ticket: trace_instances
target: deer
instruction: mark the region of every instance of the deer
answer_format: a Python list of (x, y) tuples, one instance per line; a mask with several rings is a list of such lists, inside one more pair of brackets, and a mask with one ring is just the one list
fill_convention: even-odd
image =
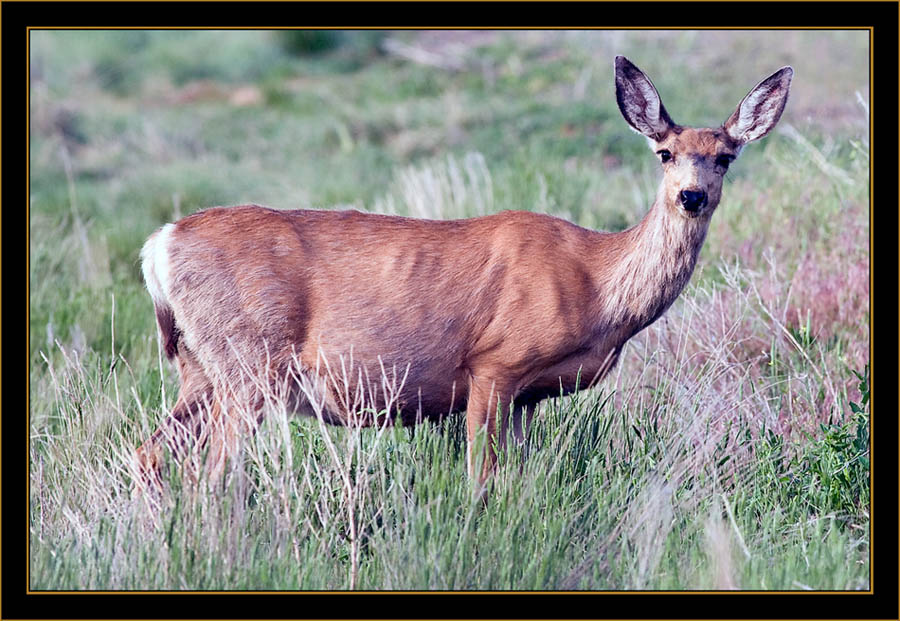
[[(386, 416), (406, 426), (465, 411), (468, 476), (483, 493), (509, 436), (522, 443), (538, 402), (597, 384), (614, 367), (626, 342), (666, 312), (689, 282), (721, 195), (725, 173), (747, 143), (765, 137), (779, 121), (787, 100), (794, 69), (787, 65), (755, 85), (721, 126), (696, 129), (674, 123), (649, 77), (623, 55), (614, 60), (616, 101), (628, 127), (645, 137), (662, 170), (662, 180), (649, 211), (638, 224), (619, 232), (591, 231), (560, 218), (529, 211), (510, 211), (459, 220), (428, 220), (347, 210), (278, 210), (256, 205), (207, 208), (157, 229), (141, 249), (143, 277), (154, 306), (161, 352), (177, 366), (181, 386), (175, 404), (160, 426), (134, 453), (140, 479), (157, 483), (165, 449), (182, 458), (191, 442), (208, 447), (211, 477), (220, 477), (226, 460), (236, 457), (243, 434), (252, 433), (264, 417), (266, 389), (283, 386), (293, 413), (318, 416), (328, 424), (383, 424)], [(396, 411), (361, 419), (338, 393), (355, 390), (388, 368), (403, 369), (403, 384), (390, 399), (375, 389), (376, 411), (387, 404)], [(354, 368), (341, 385), (324, 381), (323, 360), (351, 359)], [(300, 387), (317, 385), (317, 396)]]

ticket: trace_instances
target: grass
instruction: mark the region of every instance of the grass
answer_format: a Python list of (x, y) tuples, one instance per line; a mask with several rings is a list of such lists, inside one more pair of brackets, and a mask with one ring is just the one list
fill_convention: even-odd
[[(32, 589), (398, 589), (556, 590), (691, 589), (865, 590), (869, 587), (868, 368), (869, 317), (867, 39), (858, 32), (624, 32), (391, 33), (318, 37), (266, 32), (33, 32), (31, 36), (30, 375), (30, 583)], [(342, 429), (291, 417), (275, 404), (219, 489), (210, 490), (187, 469), (170, 464), (163, 495), (132, 499), (128, 458), (172, 405), (177, 389), (174, 371), (159, 359), (153, 313), (139, 274), (138, 249), (155, 227), (205, 206), (256, 202), (284, 208), (344, 206), (430, 218), (465, 217), (515, 208), (549, 212), (587, 227), (618, 231), (637, 222), (652, 202), (659, 176), (653, 156), (620, 118), (612, 90), (611, 59), (623, 52), (651, 75), (676, 121), (698, 124), (723, 121), (756, 81), (788, 62), (797, 72), (788, 108), (777, 132), (747, 149), (730, 173), (693, 281), (664, 317), (629, 343), (615, 372), (596, 389), (543, 403), (526, 444), (503, 454), (488, 505), (474, 502), (465, 474), (464, 426), (460, 417), (416, 428)], [(424, 51), (430, 64), (408, 60), (409, 49)]]

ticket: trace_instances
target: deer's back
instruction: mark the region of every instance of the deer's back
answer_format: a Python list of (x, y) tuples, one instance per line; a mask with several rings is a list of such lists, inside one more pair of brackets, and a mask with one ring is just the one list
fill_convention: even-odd
[(233, 373), (236, 355), (247, 366), (282, 368), (296, 354), (307, 368), (315, 368), (320, 351), (332, 365), (342, 355), (374, 378), (381, 377), (381, 368), (407, 370), (407, 400), (422, 398), (422, 411), (454, 409), (464, 408), (463, 391), (471, 368), (485, 369), (495, 365), (507, 368), (552, 363), (582, 346), (587, 318), (579, 301), (593, 294), (594, 283), (583, 261), (591, 233), (557, 218), (525, 212), (509, 212), (468, 220), (432, 221), (347, 211), (279, 211), (250, 206), (208, 209), (178, 221), (167, 244), (170, 267), (169, 300), (187, 346), (225, 373)]

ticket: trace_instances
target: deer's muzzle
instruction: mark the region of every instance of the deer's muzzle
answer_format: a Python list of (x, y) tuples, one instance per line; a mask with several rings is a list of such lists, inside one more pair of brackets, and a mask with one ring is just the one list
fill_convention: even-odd
[(701, 190), (697, 191), (691, 190), (682, 190), (679, 195), (679, 198), (685, 210), (691, 212), (696, 212), (705, 207), (708, 201), (707, 193)]

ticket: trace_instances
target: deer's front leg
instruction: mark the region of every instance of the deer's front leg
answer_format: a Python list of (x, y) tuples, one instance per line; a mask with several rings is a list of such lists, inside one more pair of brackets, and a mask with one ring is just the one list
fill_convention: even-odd
[(479, 493), (484, 495), (487, 481), (496, 465), (499, 436), (498, 431), (498, 418), (505, 421), (509, 414), (508, 410), (513, 391), (509, 383), (503, 382), (473, 374), (470, 380), (466, 414), (467, 436), (467, 464), (469, 477), (477, 482)]
[(505, 416), (501, 418), (500, 441), (501, 448), (505, 446), (508, 439), (509, 429), (511, 425), (513, 438), (517, 445), (524, 445), (527, 430), (530, 429), (535, 412), (536, 407), (538, 402), (531, 400), (521, 402), (517, 400), (509, 416)]

